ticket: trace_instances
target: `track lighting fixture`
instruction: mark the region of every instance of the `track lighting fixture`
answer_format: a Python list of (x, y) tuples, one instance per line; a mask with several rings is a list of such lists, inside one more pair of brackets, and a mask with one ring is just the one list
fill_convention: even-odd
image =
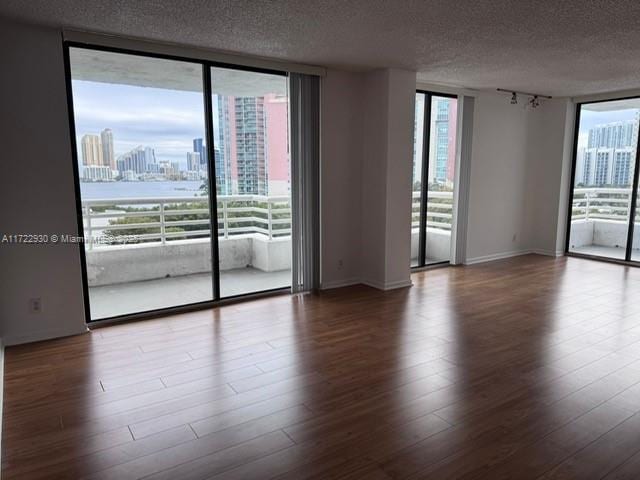
[(518, 103), (518, 94), (530, 97), (524, 107), (528, 106), (532, 108), (537, 108), (540, 104), (540, 99), (550, 99), (553, 97), (549, 96), (524, 92), (515, 91), (504, 89), (498, 88), (497, 90), (498, 92), (509, 93), (511, 94), (510, 104), (514, 105)]

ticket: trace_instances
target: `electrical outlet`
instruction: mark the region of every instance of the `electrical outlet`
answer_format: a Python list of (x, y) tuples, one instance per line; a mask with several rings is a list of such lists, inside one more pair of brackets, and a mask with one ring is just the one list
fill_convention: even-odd
[(516, 242), (517, 238), (517, 234), (515, 233), (514, 233), (512, 238), (512, 242)]
[(41, 298), (31, 298), (29, 301), (29, 309), (30, 313), (40, 313), (42, 310), (42, 302)]
[(344, 260), (340, 259), (338, 261), (338, 268), (340, 271), (343, 267), (343, 261)]

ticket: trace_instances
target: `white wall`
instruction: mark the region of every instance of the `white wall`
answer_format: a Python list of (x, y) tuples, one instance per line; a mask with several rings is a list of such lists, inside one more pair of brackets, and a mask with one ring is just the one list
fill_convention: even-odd
[(386, 197), (386, 228), (385, 276), (384, 281), (385, 289), (410, 285), (411, 232), (412, 184), (414, 130), (416, 72), (396, 69), (390, 69), (389, 74), (388, 118), (387, 133)]
[(337, 70), (328, 70), (326, 77), (322, 79), (321, 152), (322, 156), (321, 169), (321, 280), (324, 289), (359, 282), (360, 272), (361, 231), (360, 222), (362, 212), (361, 205), (361, 184), (363, 144), (362, 121), (363, 95), (363, 78), (361, 74), (344, 72)]
[(544, 102), (542, 106), (530, 112), (530, 119), (528, 145), (528, 170), (527, 211), (529, 219), (529, 249), (547, 255), (561, 254), (563, 250), (567, 190), (565, 186), (569, 183), (567, 168), (571, 162), (571, 146), (565, 152), (565, 141), (573, 138), (573, 110), (571, 102), (567, 99), (552, 99)]
[(519, 105), (510, 105), (507, 96), (482, 92), (476, 98), (474, 116), (474, 129), (472, 147), (469, 211), (467, 238), (467, 263), (498, 257), (528, 249), (526, 208), (527, 174), (527, 140), (529, 124), (529, 114)]
[(511, 105), (508, 96), (483, 91), (476, 98), (471, 168), (470, 199), (467, 244), (467, 264), (521, 253), (534, 252), (550, 255), (560, 254), (564, 236), (564, 217), (566, 213), (566, 186), (571, 154), (573, 107), (567, 99), (546, 100), (537, 109), (525, 108), (523, 104)]
[(413, 146), (413, 123), (416, 79), (415, 72), (396, 69), (386, 69), (367, 73), (364, 77), (364, 107), (362, 111), (364, 133), (362, 175), (362, 218), (361, 281), (378, 288), (387, 289), (410, 285), (411, 191), (411, 181)]
[(370, 284), (378, 284), (385, 277), (386, 205), (387, 186), (386, 182), (387, 164), (387, 145), (388, 80), (388, 72), (384, 70), (378, 70), (364, 75), (364, 104), (361, 112), (363, 125), (363, 153), (361, 183), (362, 187), (362, 197), (361, 234), (362, 238), (360, 279)]
[[(2, 152), (5, 170), (0, 179), (0, 229), (2, 234), (77, 234), (76, 210), (61, 38), (59, 31), (7, 24), (0, 19), (0, 63), (2, 70), (0, 77), (0, 130), (2, 134)], [(0, 335), (7, 345), (24, 341), (73, 334), (85, 331), (80, 261), (78, 245), (18, 245), (0, 244), (0, 283), (1, 287), (0, 316)], [(41, 298), (43, 310), (38, 314), (31, 314), (28, 307), (30, 298)]]

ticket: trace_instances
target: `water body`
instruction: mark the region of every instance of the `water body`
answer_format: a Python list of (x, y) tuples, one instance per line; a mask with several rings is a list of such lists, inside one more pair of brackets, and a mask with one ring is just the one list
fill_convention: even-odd
[(202, 181), (151, 181), (147, 182), (80, 182), (82, 200), (103, 199), (132, 198), (173, 197), (189, 197), (200, 196), (202, 192), (200, 188)]

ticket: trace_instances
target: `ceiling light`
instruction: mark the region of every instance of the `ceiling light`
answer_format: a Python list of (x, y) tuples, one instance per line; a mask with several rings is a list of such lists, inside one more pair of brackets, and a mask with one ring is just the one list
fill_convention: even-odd
[(523, 98), (529, 97), (524, 107), (538, 108), (541, 104), (540, 99), (550, 99), (553, 97), (545, 95), (532, 93), (513, 90), (509, 89), (497, 88), (496, 91), (510, 95), (510, 104), (514, 105), (518, 103), (518, 94)]
[(531, 108), (535, 108), (539, 106), (541, 104), (537, 95), (534, 95), (529, 101), (529, 106), (530, 104)]

